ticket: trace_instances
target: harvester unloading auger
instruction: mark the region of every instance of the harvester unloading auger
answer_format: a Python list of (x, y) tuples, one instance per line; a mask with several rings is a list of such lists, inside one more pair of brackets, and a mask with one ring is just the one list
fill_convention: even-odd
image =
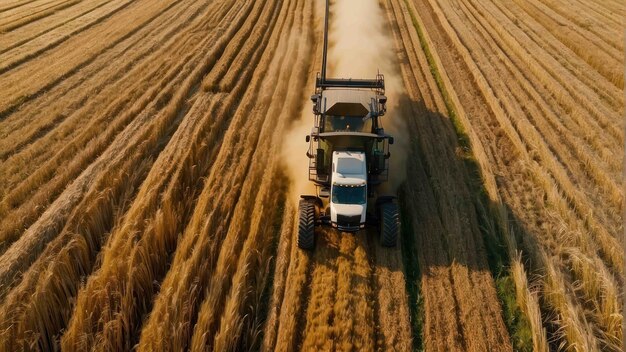
[[(310, 144), (307, 154), (309, 158), (309, 180), (315, 183), (317, 195), (302, 195), (299, 205), (299, 220), (298, 247), (305, 249), (313, 249), (315, 244), (314, 227), (321, 225), (329, 225), (341, 231), (356, 232), (370, 225), (379, 226), (381, 246), (395, 247), (400, 229), (398, 207), (393, 196), (376, 196), (375, 188), (388, 179), (389, 147), (394, 141), (393, 137), (385, 133), (380, 120), (386, 111), (385, 83), (383, 74), (377, 74), (376, 79), (339, 79), (326, 77), (329, 7), (329, 0), (326, 0), (326, 7), (322, 69), (316, 80), (315, 94), (311, 96), (315, 118), (313, 130), (305, 139)], [(367, 212), (368, 199), (374, 199), (374, 212)]]

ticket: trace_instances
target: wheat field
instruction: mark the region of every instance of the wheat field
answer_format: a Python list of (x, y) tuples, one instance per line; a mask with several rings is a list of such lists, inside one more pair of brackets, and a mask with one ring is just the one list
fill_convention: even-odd
[[(331, 72), (365, 63), (372, 77), (378, 68), (387, 78), (390, 111), (384, 126), (398, 134), (391, 159), (401, 216), (402, 233), (396, 249), (381, 246), (374, 228), (350, 234), (324, 227), (316, 229), (316, 250), (306, 251), (297, 248), (298, 196), (307, 175), (304, 137), (314, 123), (309, 100), (321, 65), (324, 0), (0, 0), (0, 351), (124, 351), (337, 351), (622, 351), (624, 259), (623, 252), (624, 37), (623, 22), (626, 8), (620, 0), (331, 0)], [(342, 61), (342, 57), (364, 47), (368, 55)], [(367, 28), (361, 31), (353, 21), (362, 11)]]

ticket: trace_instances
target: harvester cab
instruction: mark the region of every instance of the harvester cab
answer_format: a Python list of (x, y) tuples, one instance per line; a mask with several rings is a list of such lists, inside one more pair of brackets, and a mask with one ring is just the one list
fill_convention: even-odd
[[(302, 195), (299, 206), (299, 223), (298, 244), (301, 249), (314, 249), (315, 241), (314, 227), (321, 225), (329, 225), (342, 231), (355, 232), (371, 224), (379, 225), (381, 245), (388, 247), (395, 246), (400, 228), (398, 209), (393, 196), (384, 196), (376, 197), (376, 188), (388, 179), (389, 160), (390, 156), (389, 147), (394, 141), (393, 137), (385, 133), (380, 120), (386, 111), (385, 83), (383, 74), (377, 74), (375, 79), (339, 79), (326, 77), (326, 69), (328, 34), (329, 1), (326, 0), (326, 11), (322, 70), (316, 79), (315, 93), (310, 97), (313, 103), (314, 125), (306, 140), (309, 144), (307, 155), (309, 159), (309, 178), (316, 186), (316, 195)], [(368, 202), (373, 204), (374, 211), (368, 212)]]

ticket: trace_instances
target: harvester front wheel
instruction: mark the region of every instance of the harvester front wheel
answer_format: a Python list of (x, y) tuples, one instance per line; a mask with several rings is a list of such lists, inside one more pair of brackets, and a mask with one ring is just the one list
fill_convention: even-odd
[(303, 199), (299, 203), (299, 217), (298, 240), (298, 247), (302, 249), (309, 250), (313, 250), (315, 243), (314, 229), (315, 225), (315, 211), (316, 213), (315, 205), (313, 202)]
[(400, 218), (397, 204), (392, 202), (382, 203), (379, 207), (380, 215), (380, 233), (381, 245), (384, 247), (395, 247), (396, 245), (400, 230)]

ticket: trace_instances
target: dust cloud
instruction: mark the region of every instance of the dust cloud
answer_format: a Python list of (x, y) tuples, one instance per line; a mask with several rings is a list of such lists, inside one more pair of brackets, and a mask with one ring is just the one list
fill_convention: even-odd
[[(387, 17), (377, 0), (331, 0), (329, 26), (328, 78), (373, 78), (379, 72), (385, 75), (386, 95), (388, 97), (387, 114), (381, 118), (381, 122), (387, 133), (394, 135), (395, 143), (391, 147), (389, 182), (380, 190), (385, 193), (394, 193), (406, 175), (405, 167), (408, 138), (403, 117), (398, 106), (399, 99), (405, 94), (393, 43), (393, 36), (387, 24)], [(298, 121), (294, 122), (290, 131), (286, 137), (283, 151), (289, 175), (292, 181), (290, 193), (292, 198), (297, 200), (300, 194), (315, 194), (313, 183), (308, 181), (308, 159), (305, 155), (309, 145), (305, 142), (305, 136), (310, 133), (314, 120), (311, 103), (307, 102)], [(316, 31), (322, 40), (325, 1), (317, 0)], [(310, 80), (310, 92), (307, 97), (313, 93), (314, 81)]]

